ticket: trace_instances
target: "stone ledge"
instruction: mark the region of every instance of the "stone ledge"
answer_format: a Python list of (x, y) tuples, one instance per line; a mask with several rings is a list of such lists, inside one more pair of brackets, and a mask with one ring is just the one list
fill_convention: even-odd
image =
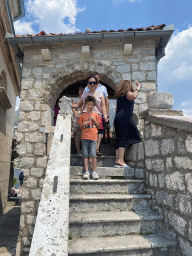
[(192, 117), (183, 116), (182, 111), (166, 110), (146, 110), (140, 114), (140, 118), (145, 119), (145, 120), (153, 123), (162, 125), (178, 129), (190, 132), (192, 131)]

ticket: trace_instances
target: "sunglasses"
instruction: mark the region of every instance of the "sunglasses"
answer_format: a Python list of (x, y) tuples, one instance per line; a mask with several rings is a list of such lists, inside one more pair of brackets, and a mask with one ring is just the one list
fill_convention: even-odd
[(89, 85), (93, 85), (91, 84), (95, 85), (98, 83), (96, 82), (88, 82)]

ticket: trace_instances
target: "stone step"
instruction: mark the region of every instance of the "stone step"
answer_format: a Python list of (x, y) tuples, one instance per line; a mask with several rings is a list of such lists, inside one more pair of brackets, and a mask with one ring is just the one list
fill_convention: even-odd
[(151, 205), (151, 195), (141, 194), (136, 195), (124, 194), (85, 194), (81, 195), (70, 195), (70, 212), (85, 212), (106, 211), (128, 211), (132, 210), (136, 211), (149, 210)]
[(152, 234), (156, 233), (156, 230), (160, 229), (162, 220), (163, 220), (163, 216), (154, 211), (136, 212), (129, 211), (121, 212), (108, 212), (102, 211), (104, 212), (98, 212), (76, 213), (71, 213), (69, 217), (69, 233), (74, 237), (91, 237), (116, 236), (142, 233), (143, 234)]
[(96, 194), (94, 193), (102, 194), (104, 193), (109, 194), (113, 193), (114, 194), (118, 193), (137, 194), (143, 194), (145, 191), (145, 184), (143, 180), (137, 180), (107, 179), (92, 180), (92, 179), (87, 180), (79, 179), (70, 179), (70, 193), (73, 194)]
[[(134, 168), (123, 168), (105, 167), (97, 167), (96, 171), (101, 178), (115, 176), (123, 176), (129, 178), (133, 178), (135, 177), (135, 173)], [(71, 166), (70, 168), (70, 172), (71, 176), (82, 176), (84, 172), (84, 167), (82, 166)], [(140, 177), (144, 178), (144, 170), (142, 169), (140, 169), (141, 174), (140, 173)], [(139, 169), (137, 169), (137, 173), (139, 170)], [(139, 175), (137, 174), (136, 174), (137, 176)]]
[[(114, 167), (114, 165), (116, 157), (114, 156), (100, 156), (102, 157), (97, 157), (97, 167)], [(83, 157), (76, 155), (71, 155), (70, 161), (70, 165), (73, 166), (84, 166), (83, 161)]]
[(142, 256), (171, 256), (176, 255), (176, 252), (174, 246), (176, 246), (176, 243), (169, 240), (160, 236), (155, 235), (147, 236), (129, 235), (124, 236), (100, 237), (92, 239), (92, 237), (88, 238), (73, 239), (68, 242), (69, 248), (68, 255), (72, 256), (75, 255), (84, 255), (111, 256), (118, 256), (122, 255), (131, 256), (135, 255)]

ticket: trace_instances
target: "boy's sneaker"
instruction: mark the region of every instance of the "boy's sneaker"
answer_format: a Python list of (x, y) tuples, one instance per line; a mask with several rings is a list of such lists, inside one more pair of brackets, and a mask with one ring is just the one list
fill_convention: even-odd
[(100, 179), (99, 178), (99, 177), (97, 173), (96, 172), (95, 170), (92, 174), (93, 181), (94, 180)]
[(89, 172), (85, 172), (83, 176), (83, 179), (90, 179), (90, 173)]

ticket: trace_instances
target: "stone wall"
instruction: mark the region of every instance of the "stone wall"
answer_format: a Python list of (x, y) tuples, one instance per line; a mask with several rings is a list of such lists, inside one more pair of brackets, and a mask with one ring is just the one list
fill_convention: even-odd
[(192, 255), (192, 131), (192, 118), (181, 117), (177, 116), (162, 116), (150, 115), (145, 119), (144, 136), (144, 151), (145, 159), (146, 179), (147, 193), (152, 195), (153, 201), (153, 207), (163, 214), (164, 218), (164, 230), (160, 230), (164, 235), (177, 241), (177, 247), (178, 255), (188, 256)]
[[(53, 122), (53, 109), (57, 99), (62, 91), (70, 85), (79, 81), (86, 79), (92, 71), (98, 72), (101, 80), (110, 86), (115, 89), (121, 80), (126, 79), (133, 80), (138, 79), (142, 84), (142, 88), (138, 98), (137, 98), (134, 112), (138, 117), (140, 112), (147, 108), (147, 97), (156, 92), (156, 69), (155, 46), (155, 40), (151, 39), (143, 40), (135, 40), (121, 40), (100, 42), (86, 41), (86, 45), (90, 46), (90, 57), (83, 56), (81, 50), (85, 42), (67, 43), (57, 44), (57, 48), (54, 44), (44, 45), (38, 44), (37, 46), (29, 47), (27, 46), (22, 49), (24, 53), (24, 57), (21, 88), (21, 100), (19, 114), (19, 123), (16, 135), (18, 144), (17, 149), (17, 153), (21, 156), (23, 172), (25, 177), (24, 181), (22, 198), (20, 231), (21, 251), (23, 251), (23, 255), (28, 255), (29, 249), (29, 245), (31, 242), (37, 212), (47, 165), (47, 154), (51, 145), (46, 146), (46, 134)], [(41, 53), (41, 48), (49, 48), (51, 58), (48, 62), (44, 60)], [(133, 49), (131, 55), (124, 55), (124, 44), (133, 43)], [(139, 125), (142, 130), (143, 125), (143, 120), (139, 120)]]

